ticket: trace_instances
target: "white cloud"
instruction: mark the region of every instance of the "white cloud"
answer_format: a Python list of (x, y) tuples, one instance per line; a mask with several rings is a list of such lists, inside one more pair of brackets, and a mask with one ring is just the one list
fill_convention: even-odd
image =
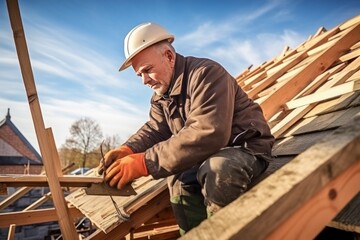
[(257, 19), (269, 12), (275, 8), (279, 5), (280, 1), (270, 1), (251, 12), (241, 13), (232, 16), (219, 22), (209, 21), (202, 23), (193, 31), (188, 33), (183, 36), (179, 37), (177, 40), (182, 47), (191, 49), (195, 47), (198, 48), (204, 48), (211, 44), (219, 42), (223, 42), (233, 38), (236, 34), (240, 32), (247, 26), (251, 27), (250, 24)]
[(198, 26), (196, 30), (185, 35), (186, 36), (180, 37), (178, 41), (180, 45), (195, 47), (199, 48), (200, 47), (204, 47), (215, 42), (223, 40), (225, 38), (230, 35), (235, 30), (231, 25), (223, 23), (219, 24), (215, 24), (211, 22), (206, 22)]
[(256, 41), (260, 48), (259, 50), (264, 53), (263, 54), (263, 58), (265, 59), (269, 59), (278, 55), (279, 55), (284, 48), (285, 46), (289, 46), (291, 48), (295, 48), (299, 44), (305, 39), (305, 37), (300, 35), (300, 34), (292, 30), (284, 30), (282, 34), (281, 35), (270, 33), (262, 33), (256, 36), (256, 39), (253, 41)]
[[(92, 49), (90, 40), (86, 36), (66, 30), (45, 21), (34, 24), (28, 24), (26, 30), (26, 38), (43, 116), (45, 127), (52, 127), (57, 147), (61, 146), (68, 135), (71, 124), (83, 117), (89, 117), (97, 121), (102, 128), (104, 136), (109, 136), (117, 134), (124, 139), (137, 130), (147, 118), (148, 106), (142, 106), (142, 101), (129, 101), (127, 96), (135, 83), (124, 78), (126, 74), (119, 75), (117, 69), (119, 64), (114, 57)], [(36, 149), (38, 150), (37, 140), (29, 107), (16, 53), (10, 32), (0, 29), (0, 86), (7, 86), (0, 89), (0, 119), (4, 118), (8, 108), (10, 108), (13, 122)], [(140, 97), (145, 98), (148, 94)]]
[[(117, 57), (93, 47), (99, 44), (95, 38), (75, 32), (39, 18), (27, 16), (31, 23), (26, 25), (26, 35), (44, 119), (45, 127), (52, 127), (58, 148), (62, 145), (69, 133), (69, 129), (72, 123), (84, 116), (92, 118), (99, 123), (103, 130), (104, 135), (118, 134), (122, 139), (126, 139), (129, 135), (135, 132), (140, 125), (146, 121), (148, 113), (148, 99), (151, 93), (141, 89), (139, 83), (128, 79), (137, 79), (131, 70), (119, 74), (117, 70), (119, 63)], [(212, 58), (218, 61), (228, 69), (231, 74), (236, 75), (251, 64), (256, 65), (280, 53), (284, 46), (298, 42), (297, 38), (302, 39), (298, 33), (287, 29), (280, 36), (263, 32), (247, 34), (253, 22), (278, 7), (279, 1), (271, 1), (251, 12), (234, 15), (219, 21), (210, 21), (200, 22), (194, 31), (190, 31), (182, 37), (177, 38), (176, 44), (192, 54)], [(1, 110), (5, 116), (7, 107), (11, 107), (12, 120), (37, 149), (36, 139), (31, 117), (20, 72), (11, 32), (0, 30), (0, 84), (7, 87), (0, 89), (0, 102)], [(246, 37), (242, 32), (247, 30)]]

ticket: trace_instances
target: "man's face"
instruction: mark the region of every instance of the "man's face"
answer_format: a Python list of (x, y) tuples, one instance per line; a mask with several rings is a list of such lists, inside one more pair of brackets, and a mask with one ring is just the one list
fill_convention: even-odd
[(141, 77), (144, 85), (151, 87), (157, 95), (163, 95), (168, 90), (172, 76), (173, 72), (174, 64), (174, 54), (169, 50), (165, 48), (157, 46), (151, 46), (138, 53), (132, 60), (132, 65), (137, 76)]

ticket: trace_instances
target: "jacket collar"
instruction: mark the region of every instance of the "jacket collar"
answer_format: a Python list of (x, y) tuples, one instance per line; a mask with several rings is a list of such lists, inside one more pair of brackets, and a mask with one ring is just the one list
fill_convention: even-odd
[[(180, 54), (176, 53), (176, 58), (175, 63), (174, 72), (173, 76), (171, 80), (171, 84), (169, 85), (173, 85), (173, 86), (169, 95), (171, 97), (178, 95), (180, 95), (182, 90), (182, 83), (184, 78), (185, 66), (186, 61), (184, 57)], [(154, 101), (157, 101), (163, 99), (163, 96), (156, 95), (156, 93), (154, 93), (153, 98)]]

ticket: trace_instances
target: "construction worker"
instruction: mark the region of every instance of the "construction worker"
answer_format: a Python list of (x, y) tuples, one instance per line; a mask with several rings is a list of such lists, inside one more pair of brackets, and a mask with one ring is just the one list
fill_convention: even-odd
[(137, 26), (128, 33), (124, 41), (125, 62), (120, 66), (120, 71), (132, 66), (137, 76), (141, 78), (144, 84), (153, 89), (149, 119), (140, 129), (118, 148), (110, 151), (104, 157), (104, 166), (100, 164), (99, 169), (105, 168), (105, 179), (110, 185), (119, 189), (137, 178), (150, 175), (156, 179), (167, 177), (171, 204), (182, 235), (237, 198), (248, 189), (249, 185), (265, 171), (271, 159), (271, 151), (274, 140), (268, 125), (258, 104), (254, 103), (239, 86), (236, 81), (219, 63), (205, 58), (185, 57), (176, 52), (172, 44), (174, 36), (161, 26), (154, 23), (145, 23)]

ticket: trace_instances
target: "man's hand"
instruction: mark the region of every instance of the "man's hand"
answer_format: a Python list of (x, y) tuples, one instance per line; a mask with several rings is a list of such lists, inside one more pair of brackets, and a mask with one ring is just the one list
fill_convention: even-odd
[(131, 154), (120, 159), (118, 159), (112, 164), (110, 166), (106, 171), (105, 176), (105, 181), (107, 181), (111, 187), (116, 186), (119, 190), (128, 183), (140, 177), (149, 175), (147, 168), (145, 164), (145, 153), (137, 153), (135, 154)]
[(115, 160), (120, 159), (128, 155), (133, 154), (133, 152), (128, 146), (124, 145), (123, 145), (119, 147), (119, 148), (111, 150), (105, 154), (104, 159), (102, 159), (98, 167), (97, 166), (97, 170), (100, 175), (104, 172), (104, 168), (108, 168)]

